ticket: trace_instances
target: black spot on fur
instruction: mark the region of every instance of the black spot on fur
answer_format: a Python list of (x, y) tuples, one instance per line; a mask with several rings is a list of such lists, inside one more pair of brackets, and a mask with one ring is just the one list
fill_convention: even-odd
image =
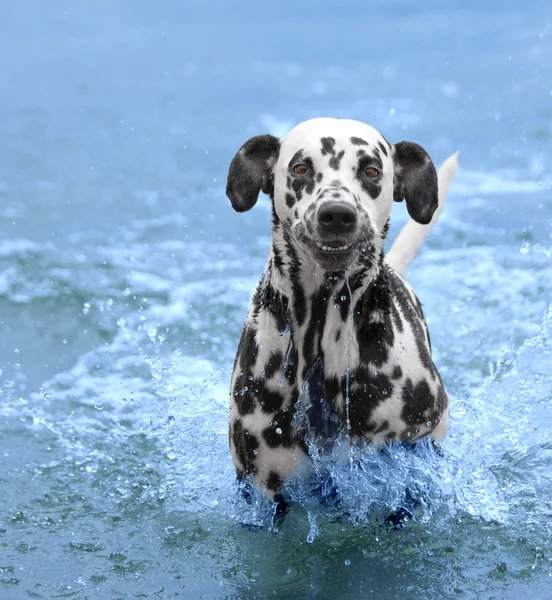
[[(291, 342), (291, 347), (287, 353), (287, 363), (283, 372), (283, 374), (289, 384), (292, 385), (296, 382), (297, 376), (298, 353), (292, 338)], [(292, 400), (296, 391), (295, 389), (292, 393)], [(281, 367), (284, 368), (284, 365)]]
[(324, 359), (320, 346), (327, 315), (327, 308), (329, 296), (329, 291), (326, 286), (322, 286), (318, 292), (312, 297), (310, 318), (303, 341), (304, 345), (305, 372), (315, 363), (318, 358)]
[(363, 362), (372, 364), (376, 367), (381, 367), (388, 360), (390, 347), (394, 344), (394, 330), (390, 315), (391, 299), (387, 271), (382, 271), (370, 285), (355, 307), (355, 314), (359, 313), (357, 320), (358, 339), (361, 358)]
[(399, 365), (395, 365), (395, 366), (392, 373), (392, 379), (396, 380), (401, 378), (403, 373), (402, 369)]
[(369, 144), (368, 142), (360, 138), (356, 137), (351, 137), (350, 140), (353, 145), (357, 145), (359, 146), (363, 145), (368, 146)]
[(323, 156), (327, 154), (335, 155), (335, 150), (334, 148), (335, 144), (335, 139), (331, 137), (324, 137), (320, 139), (321, 143), (321, 153)]
[(304, 323), (306, 316), (306, 300), (304, 291), (300, 281), (300, 276), (301, 262), (295, 249), (294, 243), (291, 238), (288, 232), (284, 230), (283, 235), (287, 253), (290, 259), (290, 263), (288, 275), (291, 282), (294, 296), (294, 302), (291, 308), (294, 313), (297, 323), (300, 327)]
[(390, 219), (388, 218), (383, 228), (382, 229), (381, 234), (380, 236), (382, 240), (385, 240), (387, 236), (390, 226)]
[(268, 413), (272, 413), (281, 409), (284, 402), (284, 398), (283, 394), (277, 391), (272, 391), (265, 388), (260, 396), (259, 402), (263, 412)]
[(267, 380), (272, 378), (272, 377), (277, 371), (281, 370), (282, 365), (284, 360), (284, 356), (282, 352), (278, 350), (272, 352), (270, 357), (265, 367), (264, 372), (265, 370), (264, 376)]
[(402, 319), (398, 311), (394, 301), (391, 301), (391, 314), (393, 323), (397, 332), (402, 333), (404, 332), (404, 327)]
[(281, 446), (285, 447), (289, 447), (293, 444), (294, 436), (294, 431), (291, 423), (293, 418), (294, 412), (290, 410), (279, 410), (273, 417), (272, 424), (265, 428), (262, 433), (263, 438), (269, 447), (274, 448)]
[(282, 274), (284, 264), (281, 251), (278, 245), (274, 241), (272, 245), (273, 263), (274, 267)]
[(252, 414), (255, 410), (255, 402), (254, 397), (251, 391), (247, 391), (243, 392), (244, 387), (249, 387), (244, 385), (245, 383), (244, 379), (248, 381), (246, 378), (237, 380), (238, 385), (235, 386), (235, 391), (239, 392), (235, 399), (238, 410), (239, 415), (243, 417), (244, 415)]
[(402, 391), (402, 399), (404, 403), (401, 416), (407, 425), (418, 425), (426, 421), (433, 416), (434, 409), (436, 404), (427, 381), (423, 379), (414, 386), (411, 379), (407, 378)]
[(319, 183), (321, 182), (323, 178), (323, 174), (322, 172), (318, 172), (316, 176), (316, 182)]
[(233, 392), (240, 416), (253, 413), (255, 408), (254, 400), (248, 385), (250, 382), (248, 378), (251, 374), (250, 367), (254, 365), (257, 359), (258, 349), (255, 338), (255, 330), (249, 326), (245, 324), (241, 337), (236, 360), (236, 365), (238, 360), (243, 369), (235, 381)]
[(288, 322), (288, 299), (277, 291), (270, 282), (269, 276), (265, 273), (262, 279), (259, 287), (260, 307), (269, 312), (274, 319), (278, 331), (282, 332), (287, 328)]
[(321, 153), (323, 156), (330, 155), (329, 166), (335, 170), (339, 170), (341, 161), (345, 153), (344, 149), (337, 153), (335, 146), (335, 139), (331, 137), (324, 137), (320, 139), (321, 143)]
[(388, 156), (388, 152), (384, 144), (383, 143), (378, 141), (378, 145), (381, 150), (384, 154), (386, 156)]
[(346, 151), (342, 150), (340, 152), (330, 158), (329, 162), (329, 166), (333, 169), (338, 171), (340, 167), (340, 163)]
[(288, 208), (292, 208), (294, 205), (296, 201), (296, 199), (292, 194), (288, 193), (286, 193), (285, 198)]
[(374, 411), (380, 403), (388, 399), (393, 391), (393, 386), (389, 377), (381, 373), (372, 375), (369, 369), (363, 367), (357, 371), (354, 384), (354, 389), (349, 393), (350, 400), (349, 413), (351, 428), (351, 434), (355, 436), (361, 436), (367, 433), (374, 432), (377, 426), (372, 420)]
[(274, 491), (278, 491), (281, 487), (283, 483), (282, 479), (279, 474), (274, 471), (270, 471), (267, 481), (267, 489)]
[(240, 419), (237, 419), (234, 424), (232, 436), (232, 440), (236, 450), (238, 458), (243, 465), (245, 475), (256, 472), (255, 462), (256, 456), (256, 452), (259, 446), (259, 442), (256, 437), (243, 427), (243, 425)]
[[(344, 323), (347, 319), (349, 314), (350, 304), (350, 298), (348, 288), (345, 282), (337, 294), (335, 299), (337, 304), (339, 305), (341, 319)], [(341, 300), (344, 296), (345, 300)]]

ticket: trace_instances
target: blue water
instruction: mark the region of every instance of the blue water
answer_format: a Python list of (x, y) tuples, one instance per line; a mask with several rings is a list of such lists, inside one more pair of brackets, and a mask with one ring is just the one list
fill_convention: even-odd
[[(2, 3), (0, 13), (0, 599), (33, 598), (503, 598), (550, 598), (552, 581), (552, 174), (552, 7), (546, 2), (486, 2), (388, 1), (381, 7), (360, 0), (283, 2), (101, 0), (94, 2), (26, 0)], [(374, 124), (390, 141), (409, 140), (422, 144), (438, 163), (459, 149), (461, 167), (440, 222), (407, 274), (425, 306), (437, 362), (452, 400), (451, 428), (442, 456), (396, 450), (333, 457), (330, 465), (344, 495), (344, 506), (321, 506), (301, 487), (292, 488), (297, 501), (282, 523), (272, 520), (272, 507), (258, 498), (249, 507), (238, 497), (227, 444), (226, 405), (231, 367), (249, 296), (263, 268), (269, 245), (270, 213), (266, 198), (248, 214), (234, 214), (224, 193), (227, 166), (236, 150), (248, 137), (266, 131), (279, 136), (300, 120), (318, 116), (351, 117)], [(414, 521), (397, 533), (381, 522), (399, 504), (406, 485), (424, 492)], [(394, 208), (391, 239), (407, 218), (402, 205)]]

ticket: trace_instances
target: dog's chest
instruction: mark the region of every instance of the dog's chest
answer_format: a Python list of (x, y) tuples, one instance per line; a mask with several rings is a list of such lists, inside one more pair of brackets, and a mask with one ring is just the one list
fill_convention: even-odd
[(308, 300), (305, 316), (300, 325), (296, 314), (294, 320), (295, 324), (294, 339), (298, 353), (298, 372), (303, 378), (316, 361), (321, 360), (324, 368), (324, 376), (339, 374), (343, 376), (351, 365), (352, 360), (354, 364), (358, 355), (358, 343), (355, 335), (350, 296), (342, 293), (341, 286), (319, 288)]
[[(327, 419), (338, 416), (343, 426), (348, 428), (353, 435), (375, 440), (384, 438), (401, 439), (414, 439), (426, 434), (434, 428), (446, 403), (441, 381), (431, 361), (429, 346), (422, 314), (416, 299), (404, 287), (397, 295), (386, 288), (372, 291), (370, 296), (352, 292), (350, 287), (341, 282), (334, 285), (322, 286), (308, 297), (307, 309), (300, 325), (291, 305), (294, 324), (293, 337), (297, 352), (298, 381), (305, 397), (309, 418), (309, 429), (323, 437), (329, 430), (336, 431), (335, 427), (329, 427)], [(324, 406), (323, 410), (318, 410), (317, 405)]]

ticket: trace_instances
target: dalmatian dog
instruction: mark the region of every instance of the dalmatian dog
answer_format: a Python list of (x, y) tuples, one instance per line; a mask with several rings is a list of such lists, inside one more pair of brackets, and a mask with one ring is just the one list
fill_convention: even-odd
[[(342, 435), (375, 444), (387, 441), (413, 442), (425, 436), (442, 441), (448, 428), (448, 397), (431, 356), (430, 339), (420, 302), (402, 275), (438, 215), (457, 167), (456, 154), (444, 164), (438, 176), (429, 155), (420, 145), (405, 141), (391, 145), (375, 128), (355, 120), (320, 118), (301, 123), (280, 139), (268, 134), (254, 137), (241, 146), (230, 165), (226, 192), (236, 212), (248, 211), (256, 204), (261, 189), (272, 201), (272, 243), (265, 271), (251, 299), (234, 366), (230, 392), (229, 435), (231, 455), (239, 479), (247, 478), (274, 500), (279, 502), (285, 480), (308, 463), (307, 434), (322, 451)], [(405, 199), (410, 219), (386, 258), (384, 248), (392, 205)]]

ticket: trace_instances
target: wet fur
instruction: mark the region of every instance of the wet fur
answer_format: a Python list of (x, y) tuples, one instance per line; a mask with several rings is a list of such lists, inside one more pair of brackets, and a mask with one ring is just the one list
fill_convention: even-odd
[[(229, 437), (232, 458), (239, 478), (249, 477), (272, 498), (277, 498), (286, 477), (309, 464), (303, 428), (295, 418), (297, 401), (308, 397), (310, 406), (306, 426), (319, 445), (330, 445), (343, 433), (375, 444), (387, 440), (413, 441), (430, 434), (436, 440), (445, 438), (448, 422), (448, 398), (441, 378), (432, 360), (429, 334), (420, 302), (402, 275), (385, 262), (383, 253), (393, 201), (406, 200), (409, 213), (417, 226), (429, 224), (439, 204), (437, 177), (432, 161), (422, 147), (407, 141), (392, 146), (375, 129), (353, 120), (317, 119), (299, 125), (281, 140), (269, 135), (253, 137), (237, 153), (230, 166), (227, 192), (236, 211), (252, 209), (262, 189), (272, 200), (272, 243), (267, 265), (249, 307), (234, 366), (230, 392)], [(347, 203), (358, 215), (352, 252), (341, 257), (320, 251), (316, 243), (321, 230), (317, 215), (322, 205), (328, 201)], [(299, 161), (308, 167), (308, 176), (296, 176), (292, 166)], [(371, 166), (377, 168), (378, 176), (367, 178), (364, 173)]]

